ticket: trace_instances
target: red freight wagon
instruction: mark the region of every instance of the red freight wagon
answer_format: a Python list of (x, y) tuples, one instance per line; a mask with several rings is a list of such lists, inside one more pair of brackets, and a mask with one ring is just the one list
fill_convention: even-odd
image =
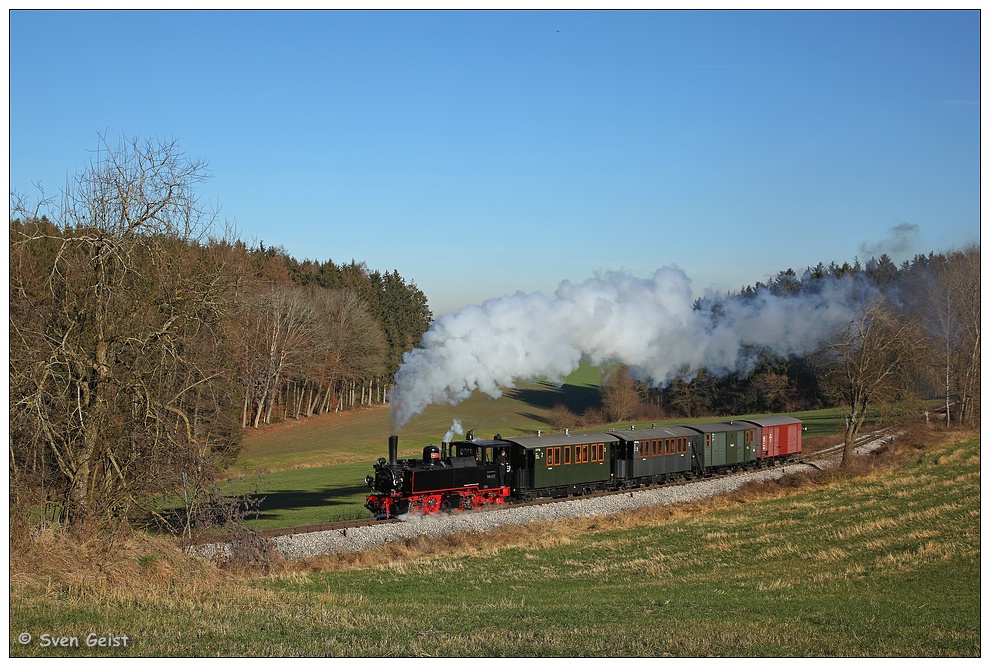
[(758, 460), (773, 459), (802, 453), (802, 422), (792, 417), (782, 416), (768, 417), (742, 420), (760, 427), (757, 438), (761, 445), (757, 447), (756, 456)]

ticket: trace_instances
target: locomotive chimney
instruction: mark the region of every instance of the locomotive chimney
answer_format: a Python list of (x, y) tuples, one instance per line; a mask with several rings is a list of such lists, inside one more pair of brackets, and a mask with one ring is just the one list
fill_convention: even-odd
[(389, 465), (395, 465), (397, 459), (398, 441), (398, 436), (394, 435), (390, 435), (388, 439), (388, 447)]

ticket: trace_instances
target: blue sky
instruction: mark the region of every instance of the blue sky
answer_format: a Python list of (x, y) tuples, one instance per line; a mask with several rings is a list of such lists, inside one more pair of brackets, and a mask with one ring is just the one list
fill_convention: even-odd
[(102, 132), (114, 145), (121, 136), (175, 138), (189, 156), (207, 161), (214, 177), (197, 191), (236, 226), (241, 239), (283, 246), (296, 258), (364, 261), (372, 270), (397, 271), (425, 291), (435, 315), (516, 291), (552, 293), (562, 280), (583, 281), (599, 272), (619, 270), (646, 277), (661, 266), (674, 265), (688, 273), (695, 292), (736, 290), (782, 270), (889, 252), (897, 262), (920, 252), (955, 248), (980, 240), (980, 18), (978, 12), (499, 11), (495, 12), (126, 12), (12, 11), (10, 19), (10, 189), (30, 195), (37, 181), (53, 193), (86, 164)]

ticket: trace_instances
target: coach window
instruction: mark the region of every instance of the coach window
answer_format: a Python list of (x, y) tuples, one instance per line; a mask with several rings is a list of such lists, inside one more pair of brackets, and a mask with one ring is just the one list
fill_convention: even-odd
[(589, 445), (585, 444), (586, 445), (581, 445), (580, 450), (580, 459), (576, 462), (583, 463), (589, 463)]
[(687, 452), (687, 437), (679, 437), (678, 440), (678, 453), (682, 454)]
[(710, 447), (711, 445), (711, 434), (706, 434), (706, 440), (705, 438), (706, 446), (706, 447)]
[(753, 443), (755, 434), (755, 430), (746, 430), (745, 433), (745, 444), (749, 444)]
[(563, 448), (563, 464), (568, 466), (571, 462), (571, 446), (567, 446)]

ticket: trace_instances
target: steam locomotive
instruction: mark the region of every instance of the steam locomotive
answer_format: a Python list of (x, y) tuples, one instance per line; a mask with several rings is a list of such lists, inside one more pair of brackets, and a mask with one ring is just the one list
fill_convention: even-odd
[(405, 515), (427, 515), (445, 511), (462, 511), (544, 497), (556, 498), (589, 494), (597, 491), (629, 489), (771, 465), (790, 460), (802, 451), (802, 421), (791, 417), (776, 417), (733, 419), (727, 422), (670, 426), (574, 434), (566, 430), (560, 434), (477, 439), (471, 430), (463, 440), (424, 447), (421, 458), (398, 459), (398, 436), (388, 438), (388, 458), (379, 458), (373, 472), (364, 479), (372, 491), (367, 497), (366, 507), (380, 520)]

